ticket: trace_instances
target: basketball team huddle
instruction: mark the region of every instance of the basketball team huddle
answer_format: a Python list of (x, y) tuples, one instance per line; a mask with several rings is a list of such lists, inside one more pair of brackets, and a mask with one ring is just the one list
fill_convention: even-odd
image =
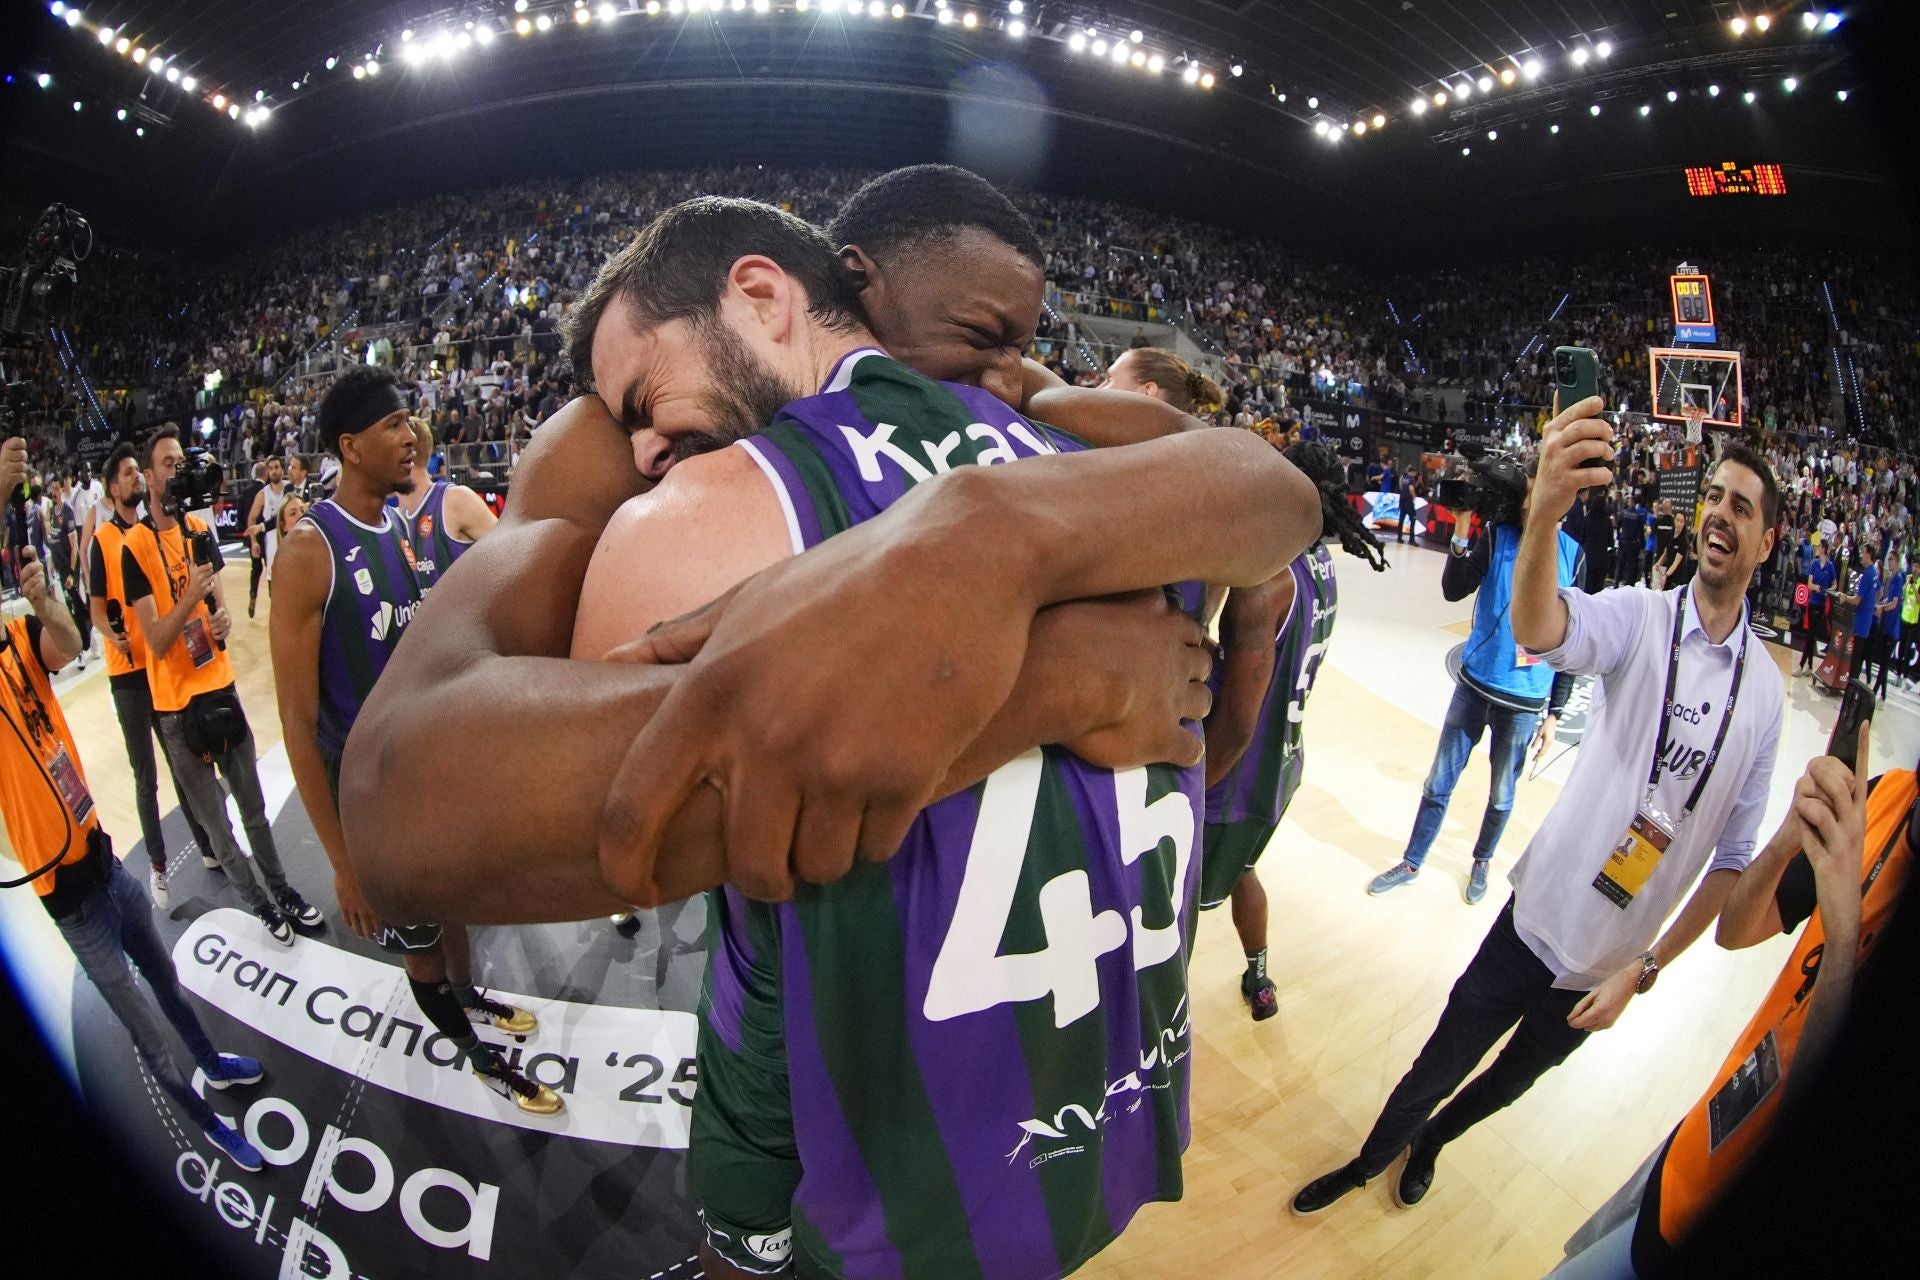
[[(1304, 710), (1338, 611), (1331, 538), (1383, 570), (1377, 542), (1347, 504), (1344, 463), (1313, 443), (1281, 451), (1249, 431), (1206, 430), (1155, 384), (1073, 389), (1023, 358), (1042, 305), (1041, 247), (1019, 212), (981, 178), (947, 166), (919, 166), (875, 178), (824, 232), (770, 205), (705, 196), (665, 210), (604, 267), (566, 319), (573, 365), (596, 388), (545, 423), (516, 471), (507, 516), (424, 589), (409, 532), (385, 507), (416, 463), (404, 390), (379, 367), (349, 370), (322, 401), (321, 438), (342, 460), (340, 491), (308, 518), (325, 536), (290, 538), (279, 564), (313, 589), (275, 609), (275, 659), (298, 658), (310, 689), (293, 707), (316, 751), (290, 748), (303, 799), (355, 900), (341, 899), (355, 928), (405, 953), (424, 1009), (447, 966), (416, 974), (414, 956), (471, 925), (580, 920), (710, 892), (710, 955), (701, 1002), (689, 1173), (707, 1275), (1053, 1277), (1074, 1271), (1118, 1236), (1143, 1204), (1181, 1197), (1193, 1045), (1188, 970), (1199, 910), (1228, 901), (1248, 959), (1240, 990), (1256, 1021), (1277, 1010), (1265, 963), (1266, 904), (1254, 868), (1302, 779)], [(502, 1091), (529, 1112), (558, 1110), (550, 1090), (523, 1080)]]

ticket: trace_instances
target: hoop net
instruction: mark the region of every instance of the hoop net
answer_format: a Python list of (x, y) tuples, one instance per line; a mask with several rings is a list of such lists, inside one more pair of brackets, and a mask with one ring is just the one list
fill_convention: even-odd
[(1684, 439), (1687, 444), (1700, 444), (1703, 438), (1703, 425), (1708, 411), (1704, 407), (1690, 404), (1682, 407), (1681, 414), (1684, 421)]

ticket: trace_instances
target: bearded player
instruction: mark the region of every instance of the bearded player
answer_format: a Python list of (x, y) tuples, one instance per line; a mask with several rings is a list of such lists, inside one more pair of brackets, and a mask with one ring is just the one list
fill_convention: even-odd
[[(704, 998), (689, 1172), (705, 1226), (708, 1275), (771, 1274), (792, 1258), (801, 1275), (1046, 1278), (1072, 1271), (1116, 1236), (1143, 1203), (1180, 1196), (1189, 1045), (1185, 959), (1193, 915), (1200, 780), (1197, 768), (1099, 769), (1052, 747), (1027, 751), (977, 785), (923, 811), (890, 863), (860, 865), (775, 907), (726, 888), (714, 897), (714, 946)], [(978, 464), (1016, 461), (1040, 471), (1079, 442), (1022, 418), (983, 390), (929, 381), (878, 350), (827, 241), (805, 224), (763, 204), (706, 198), (668, 210), (610, 262), (569, 317), (576, 359), (647, 447), (666, 446), (676, 461), (660, 485), (618, 512), (592, 559), (573, 638), (576, 657), (598, 657), (755, 573), (880, 513), (941, 472), (951, 486)], [(1307, 521), (1282, 512), (1283, 546), (1264, 579), (1307, 543)]]
[[(1300, 784), (1304, 763), (1302, 715), (1328, 646), (1338, 603), (1333, 561), (1323, 542), (1318, 541), (1276, 578), (1252, 588), (1237, 588), (1229, 594), (1220, 622), (1220, 650), (1214, 671), (1215, 701), (1205, 723), (1207, 792), (1199, 906), (1205, 911), (1227, 899), (1248, 962), (1240, 990), (1256, 1022), (1277, 1013), (1277, 991), (1267, 972), (1267, 897), (1255, 868)], [(1344, 550), (1367, 561), (1378, 572), (1387, 568), (1378, 539), (1347, 502), (1344, 463), (1331, 449), (1305, 442), (1287, 448), (1285, 456), (1314, 481), (1321, 498), (1322, 538), (1337, 536)]]
[(355, 933), (400, 956), (419, 1009), (437, 1030), (460, 1049), (478, 1079), (528, 1114), (555, 1115), (564, 1108), (558, 1093), (526, 1076), (474, 1033), (474, 1023), (523, 1041), (538, 1029), (533, 1014), (493, 999), (472, 986), (467, 932), (460, 926), (384, 924), (369, 908), (343, 848), (338, 809), (339, 758), (355, 718), (423, 598), (400, 513), (386, 505), (390, 497), (408, 490), (416, 444), (400, 384), (385, 368), (358, 366), (339, 376), (320, 403), (319, 428), (323, 446), (342, 462), (335, 496), (316, 502), (277, 548), (271, 630), (273, 665), (284, 739), (303, 803), (335, 873), (335, 892), (345, 921)]

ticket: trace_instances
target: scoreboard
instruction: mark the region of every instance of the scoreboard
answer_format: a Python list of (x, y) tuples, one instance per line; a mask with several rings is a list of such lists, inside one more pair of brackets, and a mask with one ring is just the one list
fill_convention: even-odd
[(1685, 173), (1689, 195), (1699, 197), (1730, 195), (1783, 196), (1787, 194), (1787, 186), (1782, 167), (1776, 164), (1756, 164), (1743, 166), (1733, 161), (1726, 161), (1717, 166), (1687, 167)]
[(1710, 345), (1717, 341), (1717, 335), (1709, 276), (1684, 268), (1670, 277), (1670, 294), (1675, 335), (1677, 342)]

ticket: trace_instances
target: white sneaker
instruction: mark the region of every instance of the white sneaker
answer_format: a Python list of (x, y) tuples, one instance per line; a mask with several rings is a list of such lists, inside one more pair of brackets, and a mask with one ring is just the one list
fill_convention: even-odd
[(163, 912), (170, 908), (170, 893), (165, 868), (153, 868), (151, 872), (150, 885), (151, 898), (155, 907)]

